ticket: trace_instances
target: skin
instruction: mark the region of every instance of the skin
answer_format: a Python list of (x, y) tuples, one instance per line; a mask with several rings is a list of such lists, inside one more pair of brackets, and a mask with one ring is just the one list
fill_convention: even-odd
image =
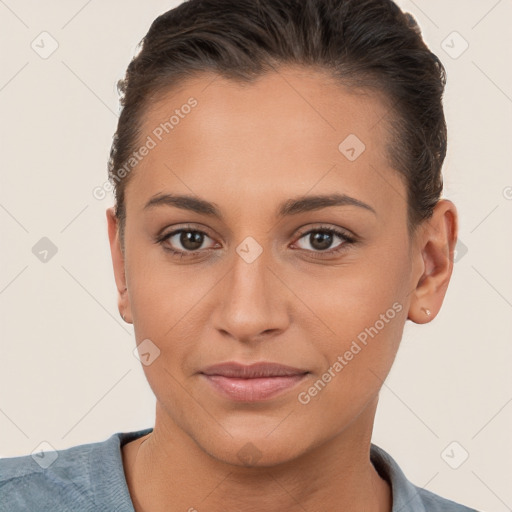
[[(405, 321), (430, 322), (440, 310), (451, 275), (457, 231), (457, 212), (453, 203), (444, 199), (437, 204), (433, 216), (408, 238), (405, 184), (385, 158), (387, 102), (375, 93), (354, 93), (327, 79), (321, 72), (287, 66), (244, 86), (206, 72), (166, 93), (145, 115), (141, 141), (192, 96), (199, 104), (139, 162), (126, 189), (126, 225), (124, 255), (113, 208), (107, 210), (108, 227), (120, 313), (134, 326), (137, 344), (148, 338), (160, 349), (160, 356), (143, 369), (158, 402), (153, 433), (122, 446), (123, 462), (129, 489), (136, 511), (228, 510), (259, 511), (350, 510), (391, 511), (390, 485), (377, 473), (368, 456), (379, 391), (398, 350)], [(207, 366), (226, 361), (250, 362), (271, 361), (309, 370), (305, 380), (285, 393), (260, 403), (235, 402), (219, 395), (197, 372)], [(309, 389), (349, 348), (358, 335), (376, 322), (395, 303), (402, 308), (307, 405), (299, 402), (298, 394)], [(371, 206), (375, 212), (353, 205), (333, 206), (279, 218), (275, 215), (280, 204), (292, 198), (335, 192), (351, 196)], [(148, 200), (160, 193), (187, 194), (215, 203), (224, 219), (164, 205), (143, 209)], [(187, 227), (206, 232), (197, 258), (172, 256), (163, 246), (188, 251), (178, 236), (156, 244), (157, 234)], [(338, 253), (326, 254), (346, 242), (335, 234), (325, 250), (309, 233), (320, 227), (338, 228), (358, 238)], [(356, 134), (367, 148), (355, 161), (349, 161), (337, 147), (350, 134)], [(235, 250), (250, 235), (264, 251), (249, 264)], [(253, 458), (244, 464), (238, 454), (248, 442)]]

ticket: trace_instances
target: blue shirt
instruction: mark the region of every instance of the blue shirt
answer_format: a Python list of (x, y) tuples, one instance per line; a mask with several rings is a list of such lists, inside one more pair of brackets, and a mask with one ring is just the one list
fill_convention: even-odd
[[(87, 511), (106, 512), (135, 512), (130, 496), (123, 469), (121, 447), (126, 443), (150, 433), (153, 429), (148, 428), (143, 430), (114, 434), (105, 441), (79, 445), (56, 452), (46, 452), (40, 463), (36, 462), (37, 454), (0, 459), (0, 512), (32, 511), (43, 512)], [(417, 487), (407, 480), (397, 463), (383, 450), (372, 443), (370, 453), (371, 461), (380, 475), (390, 483), (393, 497), (392, 512), (478, 512), (475, 510), (443, 498), (428, 491)], [(53, 461), (46, 469), (44, 457), (55, 457), (55, 453), (59, 456), (54, 461), (50, 458), (45, 461)]]

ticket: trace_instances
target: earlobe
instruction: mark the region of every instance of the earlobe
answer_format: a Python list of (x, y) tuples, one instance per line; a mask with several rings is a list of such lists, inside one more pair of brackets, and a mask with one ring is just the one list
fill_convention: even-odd
[(118, 294), (118, 304), (119, 312), (124, 321), (131, 324), (131, 310), (127, 287), (124, 256), (121, 249), (118, 227), (118, 221), (113, 207), (106, 209), (108, 229), (108, 233), (112, 259), (115, 281)]
[(453, 256), (457, 239), (458, 223), (456, 207), (451, 201), (444, 199), (438, 202), (431, 218), (427, 221), (417, 240), (416, 253), (413, 257), (421, 258), (421, 272), (415, 276), (415, 286), (412, 292), (408, 318), (415, 323), (421, 324), (430, 322), (438, 313), (441, 308), (453, 270)]

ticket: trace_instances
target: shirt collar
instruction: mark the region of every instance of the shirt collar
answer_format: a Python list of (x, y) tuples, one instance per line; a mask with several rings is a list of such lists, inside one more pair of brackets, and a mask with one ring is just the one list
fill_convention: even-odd
[(423, 502), (419, 493), (419, 489), (408, 480), (395, 460), (386, 452), (383, 449), (372, 443), (370, 451), (370, 460), (381, 477), (388, 481), (392, 492), (392, 512), (401, 512), (413, 510), (416, 512), (426, 512)]

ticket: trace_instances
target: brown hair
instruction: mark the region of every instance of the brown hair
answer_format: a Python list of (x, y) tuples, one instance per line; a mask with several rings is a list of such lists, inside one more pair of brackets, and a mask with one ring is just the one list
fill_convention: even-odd
[(122, 247), (126, 219), (125, 188), (132, 173), (115, 173), (123, 167), (137, 146), (145, 109), (162, 92), (168, 91), (182, 80), (210, 70), (231, 80), (250, 82), (282, 64), (300, 65), (325, 70), (341, 84), (353, 89), (369, 89), (383, 94), (388, 101), (391, 115), (387, 125), (392, 143), (388, 147), (389, 162), (404, 178), (407, 190), (409, 233), (422, 221), (430, 217), (443, 189), (441, 170), (446, 153), (447, 137), (442, 101), (446, 78), (444, 68), (439, 59), (428, 49), (412, 16), (402, 12), (392, 0), (188, 0), (156, 18), (139, 45), (140, 51), (129, 64), (124, 78), (118, 82), (122, 108), (112, 145), (108, 165), (109, 179), (115, 190), (115, 211), (118, 219)]

